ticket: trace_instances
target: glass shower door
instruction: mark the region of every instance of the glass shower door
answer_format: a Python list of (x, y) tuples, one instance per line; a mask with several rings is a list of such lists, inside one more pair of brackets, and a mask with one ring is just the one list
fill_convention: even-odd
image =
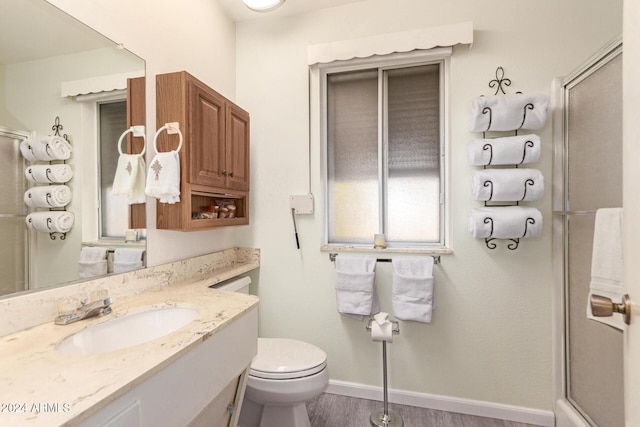
[(562, 239), (563, 254), (556, 254), (564, 259), (563, 285), (565, 308), (565, 334), (564, 351), (566, 400), (583, 416), (586, 423), (600, 427), (624, 426), (623, 369), (623, 352), (622, 331), (586, 318), (590, 279), (592, 247), (596, 210), (600, 208), (622, 207), (622, 48), (619, 44), (563, 84), (564, 124), (563, 146), (554, 148), (562, 151), (563, 165), (555, 164), (555, 172), (563, 175), (561, 200), (555, 199), (554, 213), (557, 219), (562, 221), (562, 234), (555, 237)]
[(20, 142), (27, 137), (29, 133), (14, 131), (0, 127), (0, 243), (0, 296), (28, 289), (28, 240), (27, 229), (24, 222), (27, 210), (23, 200), (24, 193), (27, 187), (24, 171), (25, 163), (19, 149)]

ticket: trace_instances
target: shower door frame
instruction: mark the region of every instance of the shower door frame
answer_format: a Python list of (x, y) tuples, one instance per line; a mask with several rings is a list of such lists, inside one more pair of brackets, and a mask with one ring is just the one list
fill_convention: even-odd
[[(27, 232), (26, 235), (24, 244), (25, 258), (24, 274), (25, 288), (21, 291), (27, 291), (31, 289), (31, 280), (33, 276), (32, 265), (33, 265), (32, 260), (33, 255), (31, 248), (35, 247), (32, 234)], [(0, 136), (10, 138), (16, 139), (20, 141), (24, 140), (34, 135), (34, 132), (13, 129), (0, 125)], [(23, 161), (22, 168), (24, 169), (27, 165), (25, 161)], [(11, 215), (13, 218), (19, 215)], [(26, 217), (26, 214), (21, 216)]]
[[(554, 410), (556, 420), (556, 427), (588, 427), (592, 426), (582, 413), (568, 400), (568, 390), (567, 343), (568, 339), (567, 316), (567, 288), (568, 284), (567, 269), (567, 244), (566, 231), (567, 209), (565, 195), (568, 173), (568, 159), (566, 151), (566, 121), (565, 88), (569, 83), (584, 78), (607, 64), (609, 60), (622, 53), (622, 38), (620, 37), (603, 47), (581, 66), (568, 76), (554, 79), (552, 83), (552, 100), (553, 128), (552, 132), (553, 148), (553, 192), (552, 251), (554, 284), (552, 295), (553, 301), (552, 338), (553, 360)], [(589, 212), (571, 212), (571, 215), (591, 214)]]

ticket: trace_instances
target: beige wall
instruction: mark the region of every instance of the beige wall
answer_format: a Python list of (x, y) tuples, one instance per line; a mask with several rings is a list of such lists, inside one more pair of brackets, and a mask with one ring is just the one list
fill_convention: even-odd
[[(551, 122), (539, 134), (543, 141), (542, 161), (536, 166), (544, 173), (547, 182), (545, 199), (533, 205), (542, 210), (546, 224), (542, 238), (522, 241), (518, 250), (510, 252), (503, 243), (493, 251), (467, 233), (467, 214), (477, 203), (472, 200), (470, 190), (471, 167), (467, 164), (466, 143), (473, 135), (466, 128), (471, 98), (494, 93), (486, 86), (495, 76), (496, 66), (503, 66), (512, 83), (510, 91), (550, 93), (552, 78), (568, 73), (621, 32), (622, 2), (597, 0), (483, 1), (370, 0), (290, 18), (270, 18), (237, 24), (237, 101), (252, 114), (252, 226), (239, 232), (239, 244), (262, 248), (262, 266), (255, 278), (254, 291), (261, 297), (261, 335), (301, 338), (322, 347), (328, 352), (331, 379), (371, 385), (381, 385), (380, 346), (371, 342), (362, 323), (339, 315), (335, 309), (334, 266), (319, 249), (322, 242), (323, 200), (317, 131), (314, 127), (311, 148), (311, 187), (316, 199), (314, 215), (298, 216), (298, 228), (302, 249), (296, 250), (288, 197), (293, 194), (305, 194), (308, 188), (307, 45), (467, 21), (474, 21), (474, 45), (455, 47), (451, 63), (451, 178), (453, 255), (445, 255), (435, 270), (437, 307), (431, 324), (401, 322), (402, 331), (389, 349), (389, 388), (551, 410), (552, 404), (551, 295)], [(383, 311), (390, 311), (391, 267), (387, 264), (378, 264), (377, 284)]]

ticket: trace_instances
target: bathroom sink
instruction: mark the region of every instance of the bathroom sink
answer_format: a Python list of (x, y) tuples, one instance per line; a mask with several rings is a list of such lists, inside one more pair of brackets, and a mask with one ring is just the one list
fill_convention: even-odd
[(107, 321), (88, 328), (68, 337), (58, 344), (56, 348), (60, 353), (79, 355), (86, 355), (110, 352), (144, 343), (167, 335), (179, 329), (194, 320), (197, 316), (197, 310), (190, 308), (154, 308), (148, 310)]

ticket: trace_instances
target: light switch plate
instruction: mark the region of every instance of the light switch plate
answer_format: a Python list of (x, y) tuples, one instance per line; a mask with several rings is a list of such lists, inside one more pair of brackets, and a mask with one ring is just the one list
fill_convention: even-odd
[(305, 195), (290, 195), (290, 204), (292, 209), (294, 209), (295, 214), (313, 214), (313, 194), (309, 194)]

